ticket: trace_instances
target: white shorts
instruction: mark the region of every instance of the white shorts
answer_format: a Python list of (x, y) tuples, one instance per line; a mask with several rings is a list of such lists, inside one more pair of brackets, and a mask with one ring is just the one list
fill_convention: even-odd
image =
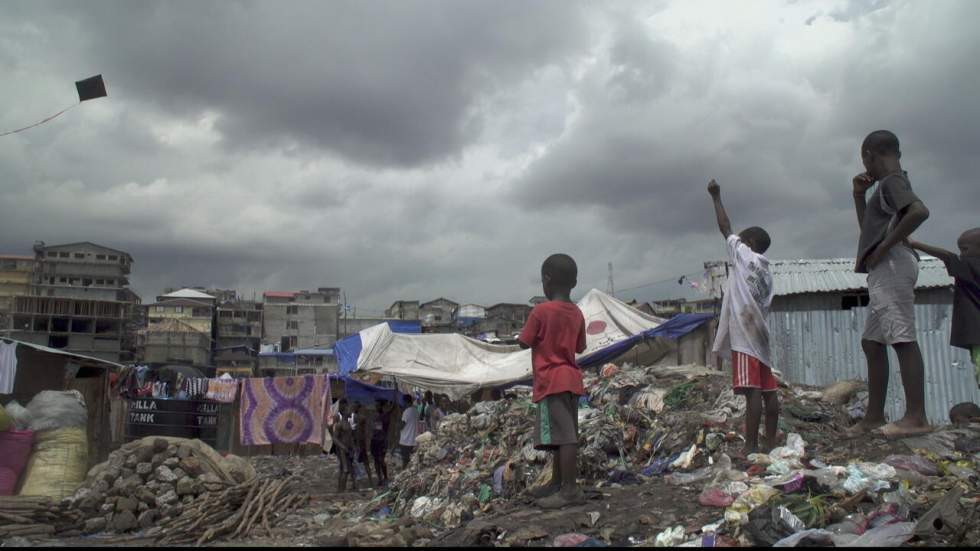
[(862, 339), (889, 345), (916, 341), (915, 313), (914, 306), (915, 295), (914, 291), (918, 275), (918, 260), (911, 250), (901, 245), (895, 245), (869, 273), (867, 279), (869, 294), (869, 314)]

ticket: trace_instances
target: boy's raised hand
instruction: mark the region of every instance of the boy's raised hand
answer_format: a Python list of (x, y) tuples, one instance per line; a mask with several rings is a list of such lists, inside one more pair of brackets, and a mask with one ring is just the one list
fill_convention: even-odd
[(713, 197), (718, 197), (720, 194), (720, 186), (713, 178), (708, 185), (708, 193)]

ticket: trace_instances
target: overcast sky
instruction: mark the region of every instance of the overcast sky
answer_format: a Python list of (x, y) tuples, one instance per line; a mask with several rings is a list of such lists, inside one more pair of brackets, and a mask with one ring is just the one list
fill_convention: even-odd
[[(579, 296), (591, 287), (606, 288), (607, 262), (614, 262), (616, 287), (629, 288), (703, 270), (703, 263), (726, 254), (704, 186), (711, 177), (719, 180), (734, 226), (764, 225), (773, 237), (770, 258), (853, 257), (858, 239), (849, 181), (861, 168), (857, 149), (867, 132), (883, 127), (897, 132), (914, 188), (933, 213), (918, 237), (952, 248), (961, 230), (980, 225), (980, 70), (979, 1), (946, 1), (572, 2), (568, 1), (206, 2), (8, 2), (0, 19), (0, 131), (27, 125), (77, 101), (73, 81), (102, 72), (110, 97), (88, 102), (41, 127), (0, 139), (0, 253), (28, 254), (35, 239), (54, 244), (86, 240), (131, 252), (135, 260), (133, 287), (147, 301), (166, 286), (199, 285), (253, 291), (341, 286), (361, 314), (381, 310), (397, 299), (452, 298), (462, 303), (522, 302), (540, 293), (539, 264), (552, 252), (570, 253), (579, 264)], [(684, 292), (675, 281), (623, 293), (645, 299)]]

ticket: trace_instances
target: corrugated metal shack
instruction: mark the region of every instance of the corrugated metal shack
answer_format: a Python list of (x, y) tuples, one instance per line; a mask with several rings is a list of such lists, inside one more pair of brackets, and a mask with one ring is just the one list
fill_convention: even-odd
[[(860, 342), (868, 312), (867, 275), (854, 273), (854, 258), (836, 259), (772, 260), (771, 265), (775, 294), (769, 322), (774, 367), (780, 370), (789, 382), (822, 386), (846, 379), (867, 379), (867, 368)], [(940, 260), (930, 257), (922, 257), (916, 291), (916, 316), (918, 340), (925, 361), (927, 414), (932, 423), (948, 423), (948, 409), (957, 403), (969, 401), (980, 403), (980, 395), (967, 351), (949, 346), (952, 293), (952, 281)], [(894, 350), (889, 351), (891, 372), (886, 413), (892, 421), (904, 413), (904, 393)], [(708, 269), (712, 296), (720, 298), (727, 278), (728, 264), (723, 262), (709, 262), (704, 265)]]

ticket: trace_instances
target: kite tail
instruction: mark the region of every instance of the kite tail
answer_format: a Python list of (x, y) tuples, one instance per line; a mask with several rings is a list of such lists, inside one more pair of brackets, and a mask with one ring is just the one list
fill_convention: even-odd
[(57, 113), (42, 120), (38, 122), (22, 128), (1, 133), (0, 132), (0, 137), (1, 137), (21, 132), (48, 122), (54, 119), (80, 104), (80, 102), (68, 107)]

